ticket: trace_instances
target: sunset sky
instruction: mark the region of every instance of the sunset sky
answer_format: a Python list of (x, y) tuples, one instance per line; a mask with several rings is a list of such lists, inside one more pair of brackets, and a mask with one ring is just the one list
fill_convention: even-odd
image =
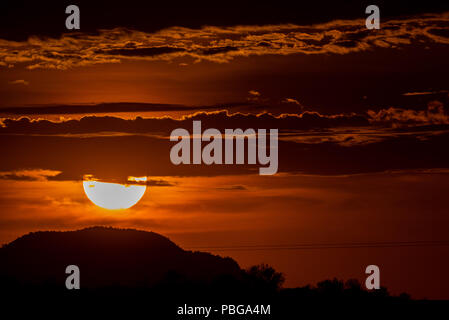
[[(7, 243), (28, 232), (40, 230), (72, 230), (95, 225), (136, 228), (161, 233), (183, 247), (232, 257), (243, 267), (265, 262), (286, 274), (286, 286), (300, 286), (330, 278), (357, 278), (364, 283), (366, 265), (377, 264), (381, 271), (381, 284), (396, 294), (406, 291), (416, 298), (449, 298), (449, 245), (292, 250), (236, 248), (244, 246), (289, 246), (301, 244), (330, 244), (432, 241), (449, 241), (448, 193), (449, 189), (449, 5), (432, 0), (416, 6), (404, 1), (380, 1), (381, 30), (368, 30), (365, 25), (367, 1), (323, 2), (299, 1), (294, 6), (283, 1), (266, 5), (255, 2), (197, 2), (179, 5), (130, 0), (125, 2), (103, 1), (77, 1), (81, 11), (81, 30), (73, 31), (64, 28), (66, 1), (17, 2), (0, 5), (0, 228), (0, 243)], [(170, 132), (178, 127), (192, 131), (192, 120), (200, 120), (205, 128), (279, 128), (279, 172), (272, 176), (259, 176), (255, 165), (173, 165), (170, 161)], [(83, 176), (103, 182), (126, 184), (128, 177), (147, 177), (145, 194), (135, 206), (124, 210), (106, 210), (91, 203), (83, 189)]]

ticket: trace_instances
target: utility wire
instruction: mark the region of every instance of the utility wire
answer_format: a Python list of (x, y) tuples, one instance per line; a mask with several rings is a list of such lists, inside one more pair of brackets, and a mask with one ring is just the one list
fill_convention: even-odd
[(281, 250), (299, 250), (322, 249), (334, 249), (357, 248), (377, 248), (400, 247), (417, 247), (440, 246), (449, 246), (449, 240), (441, 240), (439, 241), (401, 241), (379, 242), (356, 242), (334, 243), (322, 243), (300, 244), (291, 244), (259, 245), (242, 245), (220, 246), (209, 246), (187, 247), (186, 250), (194, 250), (198, 249), (218, 251), (242, 251)]

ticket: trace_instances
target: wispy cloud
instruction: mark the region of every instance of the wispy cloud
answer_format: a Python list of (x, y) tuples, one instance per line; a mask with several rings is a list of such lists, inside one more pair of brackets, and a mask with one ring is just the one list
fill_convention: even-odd
[(248, 93), (252, 96), (256, 97), (260, 96), (260, 92), (259, 92), (255, 90), (250, 90)]
[(282, 101), (284, 103), (289, 103), (299, 105), (301, 105), (299, 101), (295, 99), (291, 98), (287, 98)]
[(370, 116), (370, 122), (376, 124), (390, 125), (394, 127), (422, 125), (434, 125), (449, 124), (449, 116), (445, 113), (444, 106), (440, 101), (433, 101), (428, 104), (427, 110), (421, 110), (403, 109), (391, 107), (387, 109), (383, 109), (376, 112), (374, 111), (368, 111), (368, 115)]
[(5, 180), (14, 180), (35, 181), (46, 181), (50, 178), (58, 175), (62, 172), (60, 171), (40, 169), (31, 169), (29, 170), (3, 171), (0, 171), (0, 179)]
[(401, 95), (406, 96), (413, 96), (426, 95), (430, 95), (444, 93), (448, 93), (449, 91), (447, 90), (441, 90), (439, 91), (426, 91), (410, 92), (404, 93)]
[(25, 85), (25, 86), (29, 85), (29, 82), (25, 80), (19, 79), (21, 80), (17, 80), (9, 81), (9, 84), (16, 85)]

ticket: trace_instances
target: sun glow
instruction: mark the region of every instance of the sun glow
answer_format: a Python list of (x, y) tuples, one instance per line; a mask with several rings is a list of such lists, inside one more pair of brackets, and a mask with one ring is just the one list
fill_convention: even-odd
[[(112, 210), (127, 209), (135, 205), (143, 196), (146, 190), (146, 185), (129, 184), (129, 185), (120, 184), (116, 183), (102, 182), (94, 180), (83, 180), (83, 186), (85, 193), (89, 200), (99, 207)], [(142, 182), (146, 181), (146, 177), (142, 178), (128, 179), (134, 181)]]

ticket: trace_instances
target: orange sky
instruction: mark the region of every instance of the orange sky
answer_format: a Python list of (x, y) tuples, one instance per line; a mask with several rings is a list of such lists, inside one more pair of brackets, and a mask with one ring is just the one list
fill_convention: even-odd
[[(111, 211), (96, 207), (85, 197), (81, 182), (24, 181), (0, 180), (1, 242), (8, 242), (27, 232), (41, 230), (69, 230), (95, 225), (110, 225), (118, 227), (129, 227), (160, 232), (183, 247), (208, 247), (240, 245), (326, 243), (438, 240), (445, 239), (448, 219), (444, 205), (449, 184), (447, 173), (398, 172), (392, 173), (332, 177), (295, 175), (283, 175), (264, 177), (253, 175), (193, 178), (153, 177), (157, 179), (165, 179), (174, 185), (167, 187), (149, 187), (142, 200), (135, 206), (127, 210)], [(378, 264), (382, 271), (382, 283), (394, 292), (407, 291), (417, 298), (430, 297), (447, 297), (446, 290), (449, 247), (382, 248), (245, 251), (216, 251), (216, 253), (233, 257), (243, 266), (266, 262), (286, 273), (288, 286), (303, 285), (331, 277), (364, 279), (363, 268), (370, 264)]]
[[(70, 230), (97, 225), (150, 230), (163, 234), (184, 248), (204, 247), (208, 251), (233, 257), (243, 267), (265, 262), (286, 273), (287, 286), (306, 285), (334, 277), (364, 281), (365, 266), (376, 263), (381, 269), (381, 284), (396, 294), (404, 291), (416, 298), (449, 298), (449, 246), (363, 248), (341, 249), (219, 251), (210, 247), (233, 246), (315, 244), (402, 241), (448, 241), (447, 192), (449, 188), (449, 88), (447, 84), (449, 45), (449, 12), (417, 10), (415, 14), (383, 17), (381, 30), (366, 31), (364, 12), (357, 8), (349, 15), (338, 5), (293, 12), (302, 19), (277, 19), (270, 7), (250, 8), (243, 24), (238, 16), (219, 17), (222, 11), (177, 12), (170, 6), (176, 21), (158, 17), (126, 20), (145, 11), (122, 13), (132, 5), (108, 15), (92, 3), (89, 10), (100, 10), (100, 16), (83, 12), (87, 28), (74, 33), (54, 28), (53, 24), (60, 16), (39, 2), (36, 11), (48, 9), (34, 29), (12, 23), (0, 30), (0, 209), (0, 243), (7, 243), (26, 233), (39, 230)], [(170, 131), (180, 127), (191, 130), (193, 120), (201, 120), (204, 128), (279, 128), (279, 172), (273, 176), (258, 176), (251, 166), (174, 166), (169, 159)], [(140, 203), (127, 210), (109, 211), (93, 205), (83, 193), (82, 176), (88, 174), (102, 181), (121, 181), (130, 176), (147, 176), (151, 182)], [(33, 10), (14, 9), (30, 18), (23, 23), (35, 23)], [(252, 12), (267, 9), (269, 14), (258, 16)], [(181, 25), (184, 18), (196, 20)], [(316, 19), (323, 14), (330, 19)]]

